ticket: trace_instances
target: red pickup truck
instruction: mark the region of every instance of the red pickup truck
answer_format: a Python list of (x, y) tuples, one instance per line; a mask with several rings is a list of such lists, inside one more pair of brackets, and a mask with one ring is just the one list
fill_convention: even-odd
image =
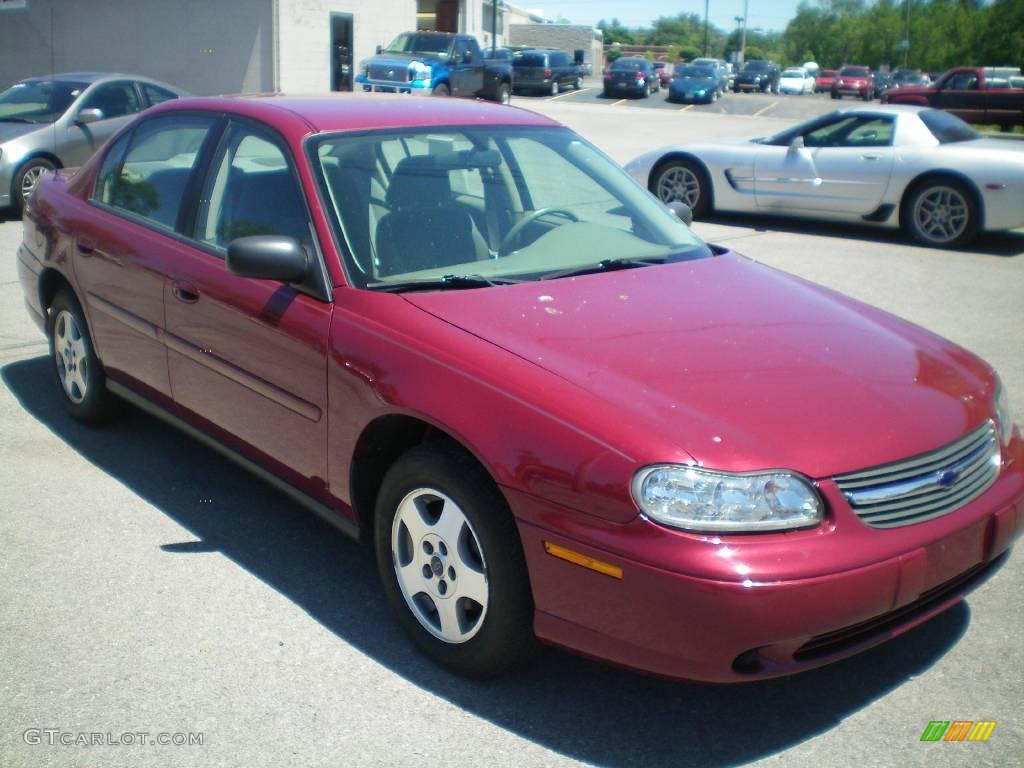
[(882, 97), (882, 103), (909, 104), (934, 107), (951, 112), (967, 122), (1000, 126), (1003, 130), (1009, 130), (1012, 125), (1024, 125), (1024, 88), (1013, 86), (1020, 82), (1021, 72), (1012, 68), (994, 67), (958, 67), (946, 72), (935, 84), (928, 86), (911, 86), (887, 90)]

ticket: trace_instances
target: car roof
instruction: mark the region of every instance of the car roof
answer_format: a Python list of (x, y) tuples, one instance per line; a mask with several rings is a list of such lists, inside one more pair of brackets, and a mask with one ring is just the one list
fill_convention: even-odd
[(92, 83), (104, 80), (140, 80), (152, 82), (158, 82), (151, 78), (133, 74), (101, 72), (67, 72), (26, 78), (20, 82), (40, 82), (53, 80), (60, 81), (70, 81), (88, 83)]
[(356, 92), (314, 95), (259, 94), (179, 99), (163, 103), (149, 110), (148, 114), (187, 109), (232, 113), (262, 121), (283, 132), (297, 136), (317, 132), (479, 125), (532, 126), (561, 126), (558, 122), (518, 107), (468, 99), (450, 98), (421, 98), (406, 95), (361, 93)]

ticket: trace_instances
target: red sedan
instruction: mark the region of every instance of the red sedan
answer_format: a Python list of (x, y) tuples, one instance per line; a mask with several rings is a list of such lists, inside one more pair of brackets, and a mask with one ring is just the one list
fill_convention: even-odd
[(169, 102), (140, 115), (82, 168), (45, 176), (27, 205), (18, 269), (28, 309), (50, 339), (54, 383), (73, 418), (99, 425), (127, 400), (208, 441), (343, 529), (373, 542), (386, 596), (415, 643), (434, 660), (465, 674), (495, 674), (527, 656), (538, 640), (662, 675), (714, 681), (750, 680), (809, 669), (877, 644), (952, 605), (993, 570), (1019, 532), (1024, 511), (1024, 446), (995, 373), (974, 355), (890, 315), (700, 241), (678, 218), (581, 137), (545, 118), (510, 107), (462, 101), (344, 96), (195, 99)]
[(869, 67), (863, 66), (845, 66), (836, 75), (831, 86), (831, 99), (840, 99), (847, 95), (861, 98), (865, 101), (870, 101), (874, 94), (874, 76)]

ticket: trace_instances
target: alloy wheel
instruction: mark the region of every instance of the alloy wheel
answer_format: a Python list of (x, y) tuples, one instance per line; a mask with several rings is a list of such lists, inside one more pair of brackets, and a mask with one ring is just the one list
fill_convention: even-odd
[(967, 201), (959, 191), (949, 186), (936, 186), (930, 188), (916, 198), (913, 205), (912, 214), (917, 229), (927, 239), (937, 244), (946, 244), (954, 242), (964, 234), (969, 222), (969, 209)]
[(692, 209), (696, 207), (701, 192), (700, 181), (694, 172), (685, 166), (676, 166), (666, 170), (659, 176), (657, 184), (657, 195), (664, 203), (677, 202), (685, 203)]
[(400, 503), (392, 525), (391, 546), (392, 561), (399, 588), (407, 604), (422, 627), (440, 640), (454, 644), (463, 643), (474, 637), (483, 625), (488, 605), (488, 576), (482, 548), (475, 530), (458, 504), (449, 497), (433, 489), (419, 488), (408, 493)]
[(75, 404), (82, 403), (86, 396), (88, 385), (88, 357), (83, 336), (74, 316), (68, 310), (60, 310), (54, 324), (54, 354), (59, 379), (67, 397)]

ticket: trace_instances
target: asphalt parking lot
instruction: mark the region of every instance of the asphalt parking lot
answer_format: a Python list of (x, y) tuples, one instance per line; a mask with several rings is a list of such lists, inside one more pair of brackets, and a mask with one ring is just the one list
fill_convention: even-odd
[[(368, 552), (194, 441), (137, 412), (102, 432), (82, 428), (66, 417), (48, 375), (45, 343), (24, 311), (13, 259), (21, 223), (0, 214), (0, 532), (5, 550), (0, 562), (0, 763), (4, 766), (494, 766), (853, 766), (1017, 766), (1024, 751), (1024, 663), (1020, 648), (1024, 564), (1018, 551), (988, 583), (957, 607), (889, 643), (828, 668), (785, 679), (727, 687), (656, 680), (551, 650), (512, 678), (472, 683), (442, 672), (414, 652), (390, 617)], [(917, 247), (897, 232), (760, 218), (720, 217), (694, 225), (704, 238), (853, 296), (936, 331), (983, 356), (1002, 373), (1018, 422), (1024, 422), (1024, 230), (987, 237), (967, 251), (943, 252)], [(824, 97), (728, 96), (715, 106), (745, 105), (743, 114), (707, 110), (610, 102), (581, 91), (562, 98), (517, 98), (513, 103), (544, 112), (580, 131), (620, 162), (672, 140), (771, 134), (797, 117), (781, 109), (833, 108)], [(26, 729), (94, 733), (203, 733), (202, 746), (67, 746), (25, 743)], [(919, 738), (930, 720), (997, 720), (987, 743), (922, 743)]]

